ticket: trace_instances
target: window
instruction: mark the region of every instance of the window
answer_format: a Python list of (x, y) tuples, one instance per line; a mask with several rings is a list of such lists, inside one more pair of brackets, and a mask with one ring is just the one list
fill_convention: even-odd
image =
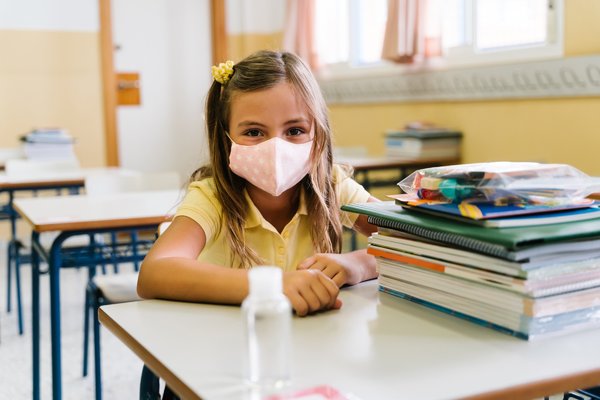
[(442, 19), (442, 41), (444, 49), (444, 62), (448, 65), (458, 65), (481, 64), (542, 59), (562, 56), (562, 0), (448, 0), (441, 5)]
[(315, 32), (317, 51), (319, 55), (320, 62), (325, 65), (347, 65), (355, 67), (368, 65), (381, 62), (381, 44), (383, 40), (387, 15), (387, 0), (317, 0), (316, 5)]
[[(428, 62), (429, 67), (442, 67), (524, 61), (562, 56), (562, 0), (427, 0), (426, 28), (427, 34), (441, 37), (443, 56)], [(363, 71), (389, 69), (392, 63), (381, 60), (381, 52), (387, 17), (387, 0), (316, 0), (316, 43), (320, 61), (324, 68), (324, 75), (334, 72), (358, 70)]]

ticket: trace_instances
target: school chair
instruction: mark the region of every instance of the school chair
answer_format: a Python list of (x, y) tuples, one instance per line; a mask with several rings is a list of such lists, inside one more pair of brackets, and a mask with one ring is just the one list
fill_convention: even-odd
[[(35, 160), (16, 158), (8, 158), (5, 162), (5, 172), (7, 177), (15, 178), (37, 176), (51, 176), (55, 174), (74, 172), (79, 171), (79, 164), (76, 158), (49, 160)], [(7, 312), (11, 312), (12, 292), (12, 275), (14, 272), (15, 278), (15, 283), (17, 307), (18, 327), (19, 334), (23, 335), (23, 320), (21, 294), (21, 284), (20, 267), (21, 261), (26, 259), (21, 253), (25, 248), (24, 243), (16, 237), (16, 230), (12, 227), (11, 238), (8, 245), (7, 252)], [(9, 219), (11, 214), (18, 219), (18, 217), (10, 205), (4, 207), (3, 212), (8, 214)], [(45, 243), (49, 243), (53, 240), (52, 233), (42, 235), (41, 240)], [(68, 244), (74, 245), (72, 238)], [(37, 195), (37, 191), (33, 191), (34, 196)], [(61, 190), (57, 189), (59, 195)]]
[(181, 400), (166, 384), (164, 390), (161, 397), (160, 390), (160, 381), (159, 377), (154, 374), (146, 365), (144, 365), (141, 376), (140, 383), (140, 393), (139, 400), (160, 400), (158, 399), (166, 400)]
[[(88, 361), (89, 333), (89, 314), (92, 313), (93, 321), (93, 336), (95, 387), (95, 400), (101, 400), (102, 396), (100, 333), (100, 325), (98, 317), (98, 308), (104, 305), (141, 300), (137, 293), (137, 285), (138, 271), (132, 273), (123, 273), (111, 275), (106, 275), (93, 277), (89, 282), (86, 289), (86, 314), (84, 322), (84, 342), (83, 365), (83, 377), (87, 376)], [(165, 222), (158, 227), (157, 237), (163, 233), (170, 224), (170, 222)]]
[[(103, 305), (139, 300), (136, 289), (138, 265), (136, 260), (133, 273), (119, 273), (112, 275), (95, 276), (91, 274), (86, 290), (84, 321), (83, 377), (87, 376), (88, 372), (89, 346), (89, 326), (91, 313), (93, 324), (93, 337), (95, 384), (95, 399), (100, 400), (102, 396), (100, 333), (100, 326), (98, 318), (98, 308)], [(136, 182), (129, 185), (113, 184), (112, 188), (122, 188), (125, 192), (134, 187), (138, 191), (180, 189), (179, 175), (172, 172), (165, 173), (145, 174), (139, 176)], [(151, 240), (139, 241), (136, 233), (131, 236), (130, 240), (135, 260), (139, 256), (136, 252), (140, 244), (147, 244)], [(169, 223), (165, 223), (160, 226), (157, 234), (163, 233)], [(117, 238), (113, 236), (111, 245), (117, 243)]]
[(20, 159), (24, 158), (24, 154), (21, 147), (2, 147), (0, 150), (0, 168), (4, 168), (8, 160), (16, 159)]
[(91, 312), (93, 320), (93, 340), (94, 362), (95, 392), (95, 399), (100, 400), (102, 397), (101, 362), (100, 335), (100, 325), (98, 317), (98, 310), (100, 306), (107, 304), (120, 303), (141, 300), (136, 291), (137, 284), (138, 272), (133, 272), (127, 272), (111, 275), (103, 275), (95, 276), (87, 283), (85, 300), (86, 314), (84, 320), (84, 341), (83, 364), (83, 376), (86, 377), (88, 373), (89, 335), (89, 317)]
[[(160, 393), (160, 382), (159, 377), (154, 374), (145, 364), (141, 372), (140, 384), (140, 392), (139, 399), (142, 400), (158, 399), (167, 400), (179, 400), (179, 398), (169, 387), (165, 385), (162, 397)], [(170, 222), (167, 222), (159, 226), (159, 235), (163, 233), (170, 224)]]
[(564, 393), (563, 400), (600, 400), (600, 386), (585, 389), (581, 389), (566, 393)]
[[(180, 178), (178, 173), (170, 171), (166, 172), (150, 173), (143, 173), (135, 171), (122, 170), (124, 171), (101, 172), (87, 176), (85, 182), (86, 194), (92, 196), (132, 192), (162, 190), (180, 189)], [(139, 265), (136, 252), (140, 244), (151, 245), (154, 240), (154, 232), (151, 233), (151, 237), (144, 240), (139, 240), (139, 233), (136, 231), (130, 231), (124, 243), (130, 243), (130, 247), (134, 258), (134, 268), (137, 272)], [(113, 259), (113, 266), (114, 272), (118, 272), (118, 264), (114, 257), (119, 246), (119, 238), (116, 234), (112, 233), (110, 239), (111, 255)]]

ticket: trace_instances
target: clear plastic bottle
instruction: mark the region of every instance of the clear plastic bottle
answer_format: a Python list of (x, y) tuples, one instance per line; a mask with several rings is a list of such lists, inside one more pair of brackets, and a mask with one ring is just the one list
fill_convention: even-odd
[(291, 357), (291, 322), (292, 314), (290, 302), (282, 292), (282, 270), (276, 267), (255, 267), (249, 271), (249, 294), (242, 304), (243, 324), (245, 328), (246, 350), (245, 377), (248, 383), (263, 389), (276, 389), (284, 386), (290, 381)]

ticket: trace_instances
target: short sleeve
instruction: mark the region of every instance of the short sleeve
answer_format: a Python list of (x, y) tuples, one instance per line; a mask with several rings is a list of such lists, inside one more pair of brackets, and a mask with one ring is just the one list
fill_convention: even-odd
[[(336, 185), (336, 192), (340, 206), (345, 204), (367, 202), (371, 195), (358, 183), (339, 165), (334, 164), (333, 171), (333, 178)], [(340, 211), (341, 221), (344, 226), (348, 228), (352, 228), (358, 216), (358, 214)]]
[(183, 216), (190, 218), (201, 226), (205, 233), (207, 242), (211, 239), (219, 229), (222, 218), (222, 208), (216, 196), (216, 190), (213, 178), (209, 178), (194, 182), (189, 185), (187, 193), (177, 211), (174, 217)]

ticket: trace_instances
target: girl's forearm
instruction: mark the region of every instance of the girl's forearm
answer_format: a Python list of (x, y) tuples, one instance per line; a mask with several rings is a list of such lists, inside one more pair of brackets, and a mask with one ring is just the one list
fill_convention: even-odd
[(167, 257), (165, 258), (145, 260), (140, 270), (137, 288), (138, 294), (143, 298), (154, 298), (195, 302), (204, 302), (224, 304), (240, 304), (247, 295), (248, 289), (247, 270), (226, 268), (185, 258)]

